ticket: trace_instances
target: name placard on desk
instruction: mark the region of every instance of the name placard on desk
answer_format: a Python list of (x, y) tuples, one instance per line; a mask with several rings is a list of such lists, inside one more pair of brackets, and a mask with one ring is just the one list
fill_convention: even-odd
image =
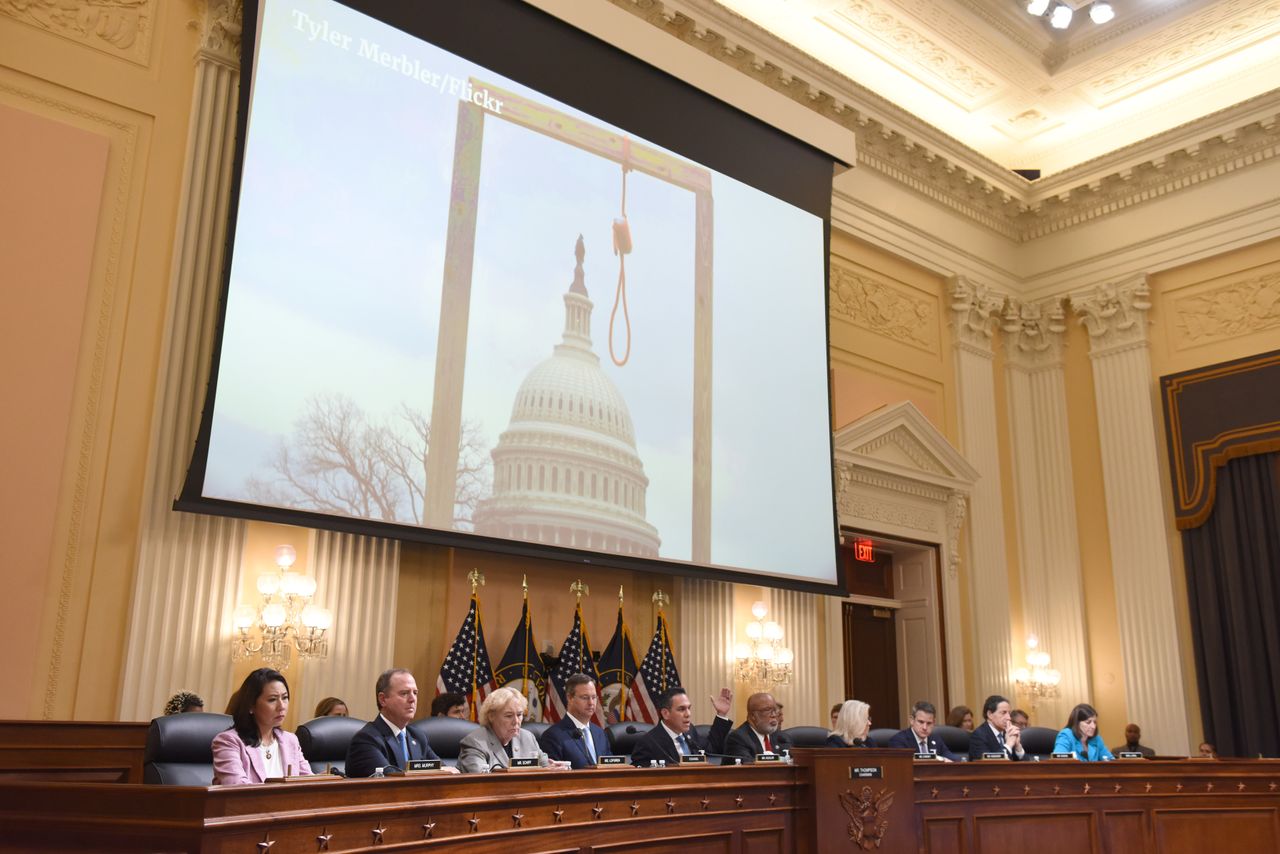
[(1007, 754), (1003, 752), (984, 752), (981, 757), (984, 760), (1008, 760), (1009, 758)]
[(442, 769), (442, 761), (438, 759), (431, 760), (429, 759), (418, 759), (416, 760), (409, 760), (406, 771), (410, 773), (414, 772), (439, 771)]
[(854, 766), (849, 769), (850, 779), (881, 779), (883, 775), (881, 766)]
[(933, 760), (937, 758), (937, 755), (931, 752), (918, 752), (914, 754), (914, 759), (919, 760)]
[(1051, 759), (1056, 760), (1074, 760), (1076, 757), (1074, 753), (1068, 752), (1055, 752), (1051, 754)]
[(626, 755), (602, 755), (598, 757), (597, 765), (629, 765)]
[(757, 754), (754, 761), (763, 763), (768, 762), (780, 762), (784, 759), (780, 754), (772, 753), (766, 754)]
[(680, 755), (680, 764), (706, 764), (706, 755), (696, 754), (694, 755)]
[(1122, 751), (1117, 754), (1117, 759), (1144, 759), (1145, 755), (1138, 751)]
[(510, 768), (534, 768), (539, 767), (539, 760), (535, 757), (529, 757), (525, 758), (512, 758), (510, 761)]

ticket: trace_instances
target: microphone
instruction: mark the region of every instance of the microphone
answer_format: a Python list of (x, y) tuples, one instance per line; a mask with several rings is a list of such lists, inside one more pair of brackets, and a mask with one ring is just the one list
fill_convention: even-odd
[(398, 766), (394, 765), (387, 765), (381, 769), (384, 776), (403, 776), (406, 772)]
[(625, 731), (625, 733), (629, 735), (634, 735), (639, 733), (638, 729), (633, 725), (628, 725)]

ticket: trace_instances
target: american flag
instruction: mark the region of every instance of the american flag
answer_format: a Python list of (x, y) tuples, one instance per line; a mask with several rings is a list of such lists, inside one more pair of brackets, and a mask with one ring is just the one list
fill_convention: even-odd
[(681, 684), (671, 647), (668, 628), (664, 614), (659, 612), (654, 635), (649, 648), (633, 684), (633, 689), (628, 700), (628, 715), (635, 719), (656, 724), (658, 717), (655, 700), (660, 693)]
[[(573, 625), (561, 648), (558, 664), (550, 674), (550, 688), (547, 693), (549, 701), (544, 709), (545, 719), (550, 722), (560, 721), (567, 714), (566, 691), (566, 680), (578, 672), (592, 677), (599, 683), (599, 676), (582, 619), (580, 602), (576, 609)], [(597, 705), (595, 723), (604, 726), (601, 706)]]
[(453, 643), (443, 661), (437, 681), (437, 693), (454, 692), (467, 696), (472, 721), (476, 719), (476, 712), (481, 702), (497, 688), (484, 637), (477, 596), (473, 594), (468, 612)]

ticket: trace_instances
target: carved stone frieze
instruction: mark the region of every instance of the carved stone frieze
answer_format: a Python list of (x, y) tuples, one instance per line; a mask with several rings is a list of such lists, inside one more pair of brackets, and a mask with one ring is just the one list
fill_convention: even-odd
[(202, 0), (202, 16), (199, 23), (200, 31), (200, 54), (209, 59), (239, 68), (241, 39), (243, 4), (242, 0)]
[(1091, 356), (1103, 355), (1118, 349), (1141, 345), (1147, 342), (1148, 313), (1151, 309), (1150, 290), (1144, 276), (1120, 285), (1102, 285), (1091, 291), (1070, 298), (1072, 308), (1089, 333), (1091, 345)]
[(1176, 335), (1173, 345), (1179, 350), (1272, 329), (1280, 328), (1280, 272), (1272, 272), (1260, 276), (1172, 299), (1173, 322)]
[(113, 55), (144, 65), (149, 61), (156, 0), (0, 0), (0, 14)]
[(952, 276), (948, 283), (948, 292), (951, 299), (950, 307), (953, 314), (953, 323), (958, 344), (985, 355), (990, 355), (993, 335), (1001, 320), (1001, 314), (1006, 300), (1005, 296), (983, 285), (974, 283), (962, 276)]
[(860, 519), (887, 524), (916, 531), (936, 534), (938, 530), (937, 518), (935, 514), (926, 510), (908, 505), (886, 501), (882, 498), (859, 494), (856, 489), (850, 489), (843, 494), (838, 503), (839, 510), (844, 514)]
[(841, 462), (837, 466), (837, 472), (840, 483), (838, 495), (843, 494), (846, 490), (855, 489), (858, 485), (888, 490), (923, 499), (935, 503), (941, 503), (946, 500), (949, 493), (947, 489), (924, 482), (902, 477), (889, 475), (855, 464)]
[(960, 561), (959, 540), (967, 509), (967, 499), (964, 493), (954, 489), (947, 497), (946, 522), (947, 526), (947, 570), (952, 581), (957, 578)]
[(833, 314), (871, 332), (932, 353), (938, 352), (938, 342), (935, 334), (937, 329), (936, 306), (929, 298), (915, 296), (884, 281), (858, 272), (834, 262), (831, 266), (830, 287), (830, 309)]
[(1066, 319), (1062, 301), (1056, 298), (1036, 303), (1029, 303), (1010, 298), (1005, 306), (1002, 318), (1001, 327), (1006, 336), (1006, 357), (1013, 364), (1026, 368), (1060, 365), (1062, 361), (1066, 327)]

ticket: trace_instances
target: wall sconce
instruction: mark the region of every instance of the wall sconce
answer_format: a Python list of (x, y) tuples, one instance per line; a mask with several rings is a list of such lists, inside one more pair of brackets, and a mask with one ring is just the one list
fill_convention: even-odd
[(1058, 686), (1062, 677), (1058, 670), (1050, 668), (1050, 656), (1039, 648), (1038, 638), (1033, 634), (1026, 641), (1027, 650), (1026, 660), (1030, 668), (1024, 667), (1015, 671), (1014, 677), (1017, 688), (1028, 696), (1033, 714), (1040, 700), (1056, 698), (1059, 694)]
[[(256, 587), (263, 598), (259, 607), (241, 606), (234, 612), (233, 662), (260, 655), (265, 665), (282, 671), (289, 666), (291, 649), (296, 650), (300, 658), (325, 658), (328, 654), (327, 632), (332, 626), (332, 612), (311, 603), (317, 586), (315, 580), (292, 569), (297, 559), (296, 550), (291, 545), (281, 545), (275, 551), (276, 570), (259, 574)], [(256, 628), (256, 638), (250, 633)]]
[(737, 644), (734, 651), (737, 680), (746, 683), (765, 686), (788, 684), (792, 675), (794, 656), (792, 650), (781, 645), (783, 630), (776, 621), (764, 621), (769, 611), (763, 602), (757, 601), (752, 605), (751, 612), (754, 619), (746, 625), (745, 632), (750, 642)]

